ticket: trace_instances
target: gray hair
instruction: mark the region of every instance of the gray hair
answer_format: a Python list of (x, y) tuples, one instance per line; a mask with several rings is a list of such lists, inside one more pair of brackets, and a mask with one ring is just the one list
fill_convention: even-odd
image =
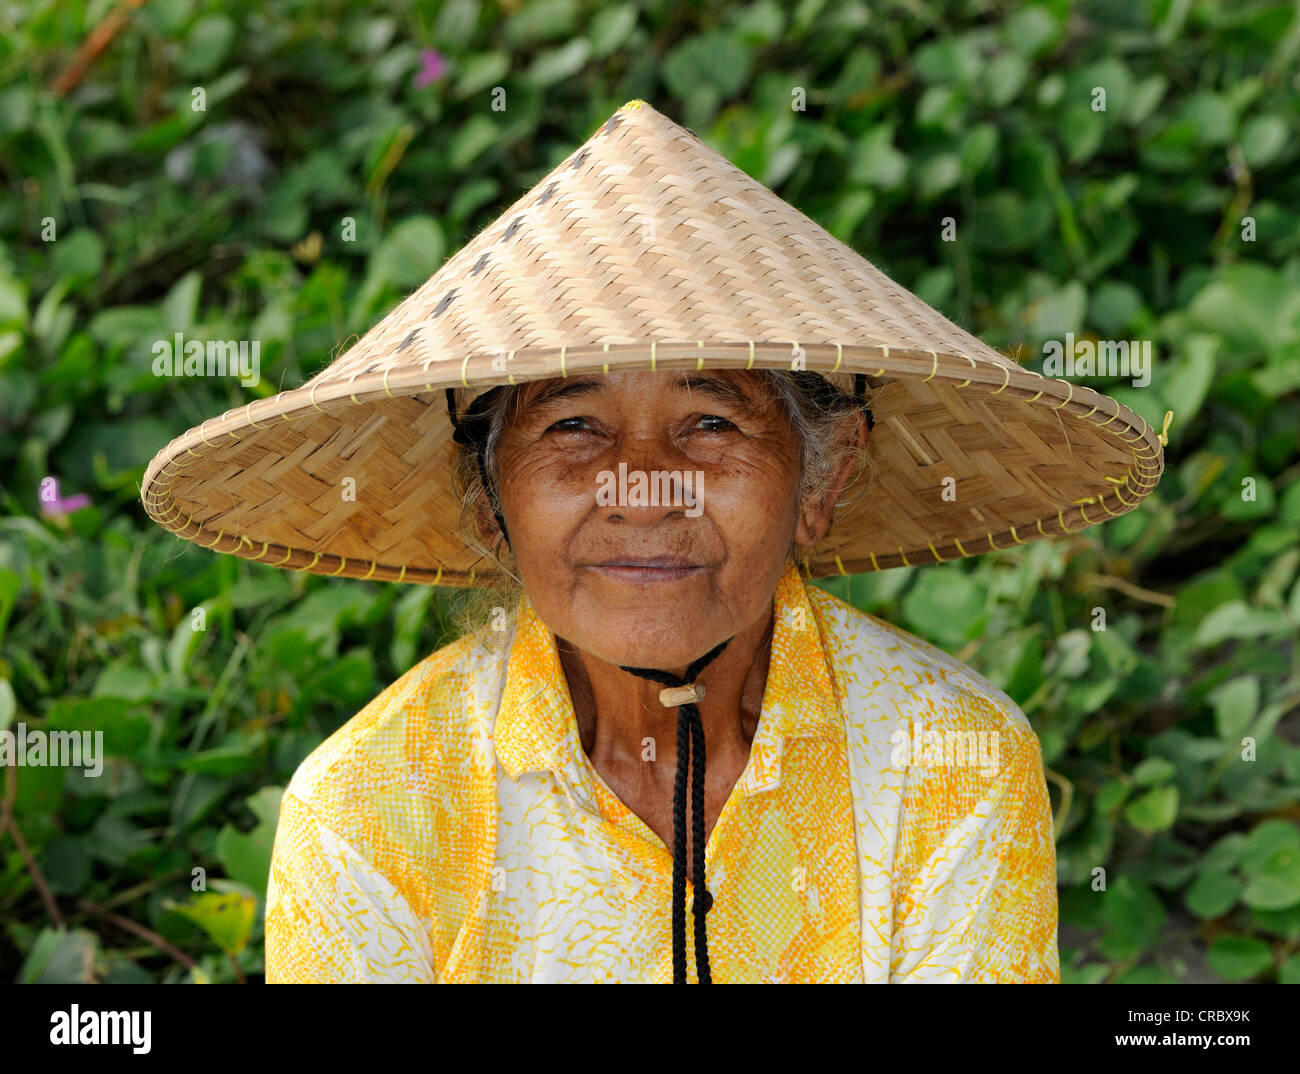
[[(500, 555), (508, 549), (495, 525), (486, 536), (480, 526), (484, 502), (496, 507), (499, 444), (524, 385), (504, 385), (476, 401), (479, 429), (486, 422), (483, 466), (491, 486), (486, 501), (474, 444), (459, 444), (453, 467), (454, 487), (461, 504), (460, 528), (463, 541), (498, 566), (501, 580), (478, 591), (478, 597), (468, 597), (457, 619), (463, 631), (478, 626), (492, 607), (513, 607), (522, 593), (522, 583), (513, 570), (513, 563)], [(782, 407), (801, 447), (800, 481), (797, 491), (798, 502), (817, 501), (828, 495), (834, 474), (854, 449), (849, 419), (860, 412), (864, 401), (838, 391), (821, 374), (780, 370), (755, 370), (764, 391)], [(871, 482), (857, 483), (869, 460), (865, 450), (859, 457), (859, 467), (844, 487), (856, 487), (849, 499), (838, 501), (835, 507), (848, 507), (865, 493)]]

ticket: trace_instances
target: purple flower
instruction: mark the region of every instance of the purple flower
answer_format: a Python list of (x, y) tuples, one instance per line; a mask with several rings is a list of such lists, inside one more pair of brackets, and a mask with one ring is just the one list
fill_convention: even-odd
[(41, 512), (48, 517), (55, 518), (65, 516), (89, 506), (91, 502), (88, 494), (80, 494), (64, 499), (59, 492), (58, 479), (53, 477), (47, 477), (41, 483), (40, 497), (41, 501)]
[(446, 66), (445, 59), (434, 49), (425, 49), (420, 52), (421, 67), (413, 77), (413, 85), (417, 88), (424, 88), (441, 78)]

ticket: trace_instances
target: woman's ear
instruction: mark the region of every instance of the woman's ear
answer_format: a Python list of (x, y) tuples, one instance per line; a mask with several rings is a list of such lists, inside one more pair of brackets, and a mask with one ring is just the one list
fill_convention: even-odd
[(869, 436), (865, 414), (859, 410), (841, 421), (834, 446), (841, 460), (830, 476), (830, 481), (826, 493), (815, 501), (806, 500), (801, 504), (795, 537), (797, 543), (806, 547), (812, 546), (822, 539), (830, 528), (835, 504), (851, 477)]

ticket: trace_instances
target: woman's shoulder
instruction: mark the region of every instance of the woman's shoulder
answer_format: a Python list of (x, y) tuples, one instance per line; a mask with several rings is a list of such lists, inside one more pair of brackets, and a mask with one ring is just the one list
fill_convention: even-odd
[(809, 585), (809, 599), (820, 626), (828, 661), (850, 704), (848, 708), (878, 708), (881, 703), (894, 704), (899, 712), (928, 712), (939, 719), (1020, 734), (1034, 734), (1022, 710), (1013, 699), (979, 672), (939, 647), (920, 638), (901, 627), (855, 607), (819, 587)]
[(493, 630), (490, 625), (441, 647), (415, 664), (326, 739), (299, 766), (286, 790), (317, 812), (328, 825), (334, 818), (365, 812), (364, 797), (405, 787), (418, 797), (441, 797), (435, 784), (449, 782), (469, 767), (469, 761), (486, 733), (500, 692), (508, 655), (509, 631)]

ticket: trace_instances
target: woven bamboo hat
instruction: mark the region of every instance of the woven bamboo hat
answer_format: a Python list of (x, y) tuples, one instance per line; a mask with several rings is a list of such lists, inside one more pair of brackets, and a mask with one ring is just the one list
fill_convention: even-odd
[[(631, 101), (357, 342), (306, 384), (205, 421), (160, 450), (146, 471), (141, 492), (147, 513), (166, 529), (203, 546), (268, 564), (326, 575), (461, 586), (488, 580), (497, 567), (462, 542), (452, 480), (454, 451), (445, 389), (454, 389), (458, 409), (499, 384), (615, 370), (790, 369), (819, 372), (845, 391), (864, 374), (875, 421), (867, 447), (872, 485), (805, 561), (812, 576), (942, 562), (1078, 530), (1132, 510), (1158, 484), (1166, 435), (1106, 395), (1022, 368), (952, 323), (678, 125), (642, 101)], [(355, 480), (355, 499), (341, 495), (347, 477)]]

